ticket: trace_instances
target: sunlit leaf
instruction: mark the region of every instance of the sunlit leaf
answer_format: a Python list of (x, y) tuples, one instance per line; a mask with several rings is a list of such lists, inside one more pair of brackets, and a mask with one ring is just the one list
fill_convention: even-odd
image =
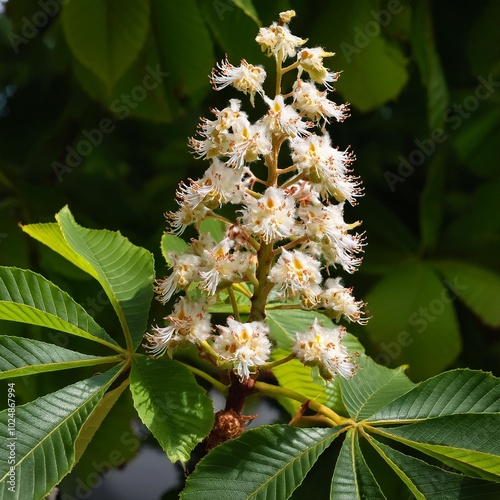
[(84, 228), (76, 223), (68, 207), (64, 207), (56, 216), (59, 226), (52, 224), (23, 225), (23, 230), (55, 251), (92, 276), (101, 284), (118, 316), (124, 332), (134, 349), (139, 345), (147, 326), (149, 308), (153, 295), (152, 284), (154, 280), (154, 263), (152, 254), (143, 248), (135, 246), (118, 232)]
[(226, 224), (221, 221), (217, 219), (211, 218), (205, 218), (200, 224), (199, 230), (200, 234), (210, 233), (216, 242), (220, 242), (223, 238), (227, 228)]

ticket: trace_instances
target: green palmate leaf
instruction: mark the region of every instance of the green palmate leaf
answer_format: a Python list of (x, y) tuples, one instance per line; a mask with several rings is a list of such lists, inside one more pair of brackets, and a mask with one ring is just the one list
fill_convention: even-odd
[(118, 345), (94, 320), (89, 314), (66, 293), (46, 279), (32, 271), (6, 267), (0, 267), (0, 319), (42, 326), (92, 340), (105, 345), (117, 351), (121, 350)]
[(348, 410), (351, 417), (358, 421), (365, 419), (395, 399), (411, 390), (415, 384), (410, 381), (404, 372), (404, 367), (394, 369), (390, 369), (377, 364), (369, 357), (362, 355), (358, 361), (359, 368), (353, 378), (349, 380), (341, 378), (340, 382), (343, 402)]
[(62, 12), (62, 23), (68, 44), (75, 57), (88, 68), (111, 88), (136, 58), (146, 38), (149, 26), (149, 16), (150, 12), (149, 3), (141, 0), (73, 0), (64, 5)]
[(413, 50), (421, 73), (423, 82), (427, 89), (427, 103), (429, 127), (433, 129), (437, 127), (442, 127), (444, 122), (444, 114), (449, 102), (449, 94), (441, 65), (435, 44), (432, 22), (432, 15), (430, 9), (430, 2), (426, 0), (416, 3), (412, 22), (411, 38)]
[(479, 477), (492, 481), (500, 482), (500, 414), (458, 414), (434, 418), (398, 427), (372, 429), (377, 433), (396, 440), (441, 460), (442, 462), (463, 472), (468, 475)]
[[(82, 427), (106, 390), (119, 373), (121, 367), (117, 366), (107, 372), (76, 383), (15, 409), (15, 424), (10, 420), (12, 416), (7, 409), (0, 413), (0, 436), (4, 445), (0, 450), (0, 498), (27, 499), (41, 499), (50, 492), (73, 467), (75, 459), (74, 443)], [(10, 466), (14, 466), (15, 487), (13, 493), (9, 488)], [(13, 457), (13, 464), (8, 460)]]
[(128, 387), (129, 381), (125, 380), (119, 387), (106, 393), (99, 402), (89, 417), (84, 424), (75, 443), (75, 462), (77, 463), (80, 459), (97, 431), (108, 414), (124, 390)]
[(134, 360), (131, 373), (131, 390), (135, 406), (144, 424), (149, 428), (164, 450), (171, 461), (187, 461), (196, 445), (207, 436), (213, 425), (214, 419), (212, 402), (202, 387), (198, 385), (192, 373), (183, 365), (176, 361), (166, 359), (152, 360), (144, 356), (137, 356)]
[(35, 340), (9, 336), (0, 336), (0, 379), (10, 378), (38, 373), (54, 371), (79, 367), (98, 365), (108, 363), (118, 362), (122, 359), (119, 355), (107, 357), (88, 355), (73, 351), (51, 344)]
[(459, 300), (463, 302), (488, 325), (494, 327), (500, 327), (500, 275), (490, 270), (469, 263), (457, 261), (441, 261), (436, 263), (436, 268), (446, 278), (446, 283)]
[(370, 337), (380, 352), (374, 359), (385, 364), (399, 365), (407, 363), (410, 365), (409, 373), (413, 379), (422, 379), (441, 371), (453, 361), (460, 351), (461, 343), (458, 324), (450, 294), (434, 271), (427, 265), (416, 261), (394, 269), (375, 285), (365, 299), (370, 305), (370, 312), (373, 316), (366, 328)]
[(369, 437), (369, 442), (396, 473), (416, 497), (422, 499), (445, 500), (472, 498), (490, 499), (497, 498), (500, 492), (500, 485), (471, 478), (430, 465), (423, 461), (400, 452)]
[(217, 447), (204, 458), (189, 477), (180, 498), (184, 500), (223, 500), (287, 498), (302, 481), (319, 456), (342, 431), (342, 427), (326, 428), (296, 428), (283, 425), (265, 426), (246, 432), (238, 438), (228, 441)]
[(365, 498), (372, 500), (386, 499), (371, 471), (365, 461), (360, 449), (357, 432), (350, 428), (344, 441), (337, 461), (332, 479), (331, 493), (330, 498), (333, 500), (339, 498), (345, 500)]
[[(281, 387), (294, 391), (321, 404), (325, 404), (327, 400), (325, 390), (325, 384), (313, 379), (311, 367), (304, 366), (299, 360), (294, 359), (284, 364), (273, 367), (273, 373)], [(293, 416), (297, 413), (302, 404), (298, 402), (285, 397), (281, 397), (277, 399), (283, 407)], [(277, 349), (272, 352), (272, 361), (286, 357), (290, 353), (288, 351)]]
[[(147, 326), (148, 313), (153, 294), (152, 285), (154, 278), (154, 264), (152, 254), (146, 250), (132, 244), (118, 232), (88, 229), (78, 225), (66, 206), (56, 216), (66, 243), (80, 258), (76, 261), (72, 261), (77, 265), (82, 259), (86, 262), (82, 269), (97, 279), (105, 291), (117, 314), (126, 337), (128, 346), (134, 350), (140, 343)], [(58, 251), (59, 247), (53, 249)]]
[(201, 236), (201, 234), (210, 233), (216, 242), (221, 242), (225, 234), (227, 227), (225, 223), (218, 219), (212, 218), (206, 218), (200, 223), (199, 232)]
[(169, 69), (174, 85), (189, 95), (202, 87), (209, 88), (208, 76), (212, 68), (215, 57), (213, 51), (213, 43), (196, 0), (185, 0), (181, 2), (167, 2), (160, 0), (151, 0), (151, 22), (154, 32), (162, 66)]
[(168, 233), (164, 233), (161, 239), (161, 248), (162, 254), (166, 261), (168, 266), (172, 266), (174, 264), (168, 254), (171, 252), (178, 254), (184, 253), (190, 246), (181, 238), (177, 236)]
[(498, 379), (485, 372), (460, 369), (447, 372), (436, 376), (419, 384), (410, 391), (393, 401), (369, 418), (369, 420), (388, 420), (393, 421), (422, 419), (447, 415), (473, 413), (500, 412), (500, 384)]

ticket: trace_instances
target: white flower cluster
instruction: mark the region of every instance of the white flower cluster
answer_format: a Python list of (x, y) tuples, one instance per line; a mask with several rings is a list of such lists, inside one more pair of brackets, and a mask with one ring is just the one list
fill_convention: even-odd
[[(289, 11), (280, 14), (279, 22), (260, 30), (256, 39), (263, 51), (276, 59), (278, 84), (276, 96), (270, 98), (265, 91), (266, 71), (243, 60), (238, 67), (224, 60), (212, 71), (211, 82), (216, 90), (231, 86), (249, 96), (252, 106), (259, 95), (268, 111), (259, 119), (251, 122), (240, 101), (233, 98), (223, 110), (213, 109), (214, 120), (202, 119), (198, 129), (198, 138), (190, 138), (190, 145), (197, 157), (208, 160), (210, 165), (202, 178), (181, 184), (177, 192), (178, 211), (167, 214), (172, 234), (181, 235), (188, 225), (199, 226), (204, 219), (212, 217), (227, 223), (226, 236), (218, 243), (207, 233), (191, 241), (187, 252), (169, 254), (172, 269), (169, 277), (157, 280), (156, 292), (160, 301), (166, 303), (175, 293), (185, 292), (168, 317), (166, 328), (156, 327), (146, 336), (148, 349), (153, 356), (159, 356), (169, 349), (188, 343), (200, 344), (206, 342), (222, 361), (230, 362), (243, 380), (268, 360), (271, 348), (262, 303), (273, 288), (282, 301), (300, 301), (304, 309), (322, 308), (330, 318), (364, 323), (363, 302), (355, 300), (350, 289), (343, 286), (340, 278), (323, 280), (330, 266), (339, 266), (349, 273), (355, 272), (361, 261), (359, 255), (364, 244), (362, 235), (350, 232), (361, 223), (345, 223), (343, 214), (345, 202), (354, 205), (362, 192), (359, 181), (351, 172), (352, 152), (334, 147), (325, 127), (332, 119), (341, 122), (347, 117), (348, 106), (330, 101), (327, 96), (339, 75), (324, 66), (323, 59), (334, 55), (319, 48), (302, 48), (307, 41), (291, 34), (288, 24), (295, 12)], [(304, 363), (318, 366), (326, 378), (339, 374), (349, 378), (354, 371), (354, 362), (341, 343), (343, 329), (327, 330), (316, 321), (309, 332), (298, 332), (293, 354)], [(252, 309), (247, 323), (229, 317), (226, 325), (211, 329), (208, 308), (219, 292), (240, 282), (249, 282), (254, 292)], [(281, 76), (296, 69), (297, 76), (290, 93), (281, 93)], [(280, 148), (286, 141), (292, 161), (282, 169), (278, 164)], [(230, 221), (215, 211), (227, 204), (234, 204), (235, 219)], [(195, 299), (189, 299), (192, 288), (202, 289)], [(288, 67), (282, 67), (287, 58), (296, 58)], [(259, 178), (256, 173), (267, 170), (267, 178)], [(249, 169), (254, 162), (259, 169)]]

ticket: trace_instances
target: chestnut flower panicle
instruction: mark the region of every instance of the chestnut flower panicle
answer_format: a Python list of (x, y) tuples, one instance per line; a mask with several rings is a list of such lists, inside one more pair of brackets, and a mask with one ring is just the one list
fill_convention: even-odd
[[(226, 227), (225, 234), (216, 239), (208, 232), (190, 240), (185, 250), (168, 252), (169, 275), (156, 281), (157, 298), (163, 305), (180, 293), (171, 313), (165, 317), (166, 326), (155, 326), (146, 336), (146, 349), (154, 357), (193, 343), (217, 366), (230, 367), (242, 381), (257, 377), (261, 366), (274, 364), (268, 361), (274, 346), (266, 316), (266, 304), (272, 299), (274, 308), (298, 307), (324, 310), (324, 320), (315, 319), (308, 331), (298, 331), (289, 358), (295, 357), (308, 366), (317, 366), (323, 378), (352, 376), (356, 368), (355, 355), (349, 354), (343, 343), (346, 328), (329, 320), (367, 323), (363, 302), (354, 298), (351, 288), (345, 287), (340, 277), (330, 277), (336, 265), (348, 273), (357, 271), (365, 243), (363, 234), (354, 232), (361, 222), (346, 222), (343, 215), (346, 202), (353, 206), (363, 193), (359, 179), (352, 175), (351, 165), (355, 158), (350, 149), (337, 148), (325, 128), (332, 121), (341, 122), (349, 116), (349, 104), (337, 104), (327, 97), (340, 74), (324, 66), (324, 59), (335, 55), (319, 47), (305, 48), (307, 40), (292, 34), (288, 25), (294, 16), (294, 10), (280, 13), (279, 21), (259, 30), (256, 40), (266, 54), (275, 59), (277, 80), (274, 95), (267, 95), (266, 70), (242, 59), (236, 67), (227, 57), (214, 68), (209, 79), (217, 92), (230, 86), (248, 96), (252, 107), (259, 98), (267, 111), (254, 122), (243, 109), (242, 100), (232, 98), (224, 109), (212, 109), (213, 119), (202, 118), (197, 133), (189, 142), (195, 156), (208, 161), (208, 169), (199, 179), (181, 182), (176, 194), (177, 210), (166, 214), (172, 234), (179, 236), (191, 225), (198, 230), (205, 219), (217, 219)], [(212, 323), (211, 312), (227, 311), (228, 306), (233, 311), (225, 326)], [(296, 80), (287, 91), (281, 92), (282, 75), (296, 70)], [(247, 298), (241, 311), (236, 292)], [(288, 161), (281, 148), (284, 143), (289, 153)], [(290, 58), (296, 58), (285, 67), (282, 62)], [(213, 308), (223, 303), (225, 308)]]

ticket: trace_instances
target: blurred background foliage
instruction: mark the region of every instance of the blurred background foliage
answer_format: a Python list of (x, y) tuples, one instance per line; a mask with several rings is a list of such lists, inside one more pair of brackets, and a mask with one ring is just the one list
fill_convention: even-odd
[[(55, 213), (68, 203), (78, 222), (89, 227), (119, 230), (133, 242), (155, 253), (159, 277), (167, 272), (158, 246), (165, 227), (163, 212), (175, 209), (174, 192), (181, 179), (201, 177), (207, 165), (190, 155), (186, 140), (195, 134), (200, 115), (209, 117), (209, 107), (224, 107), (235, 91), (213, 92), (207, 79), (213, 65), (226, 55), (236, 65), (241, 57), (274, 71), (254, 41), (259, 26), (272, 23), (280, 11), (292, 8), (298, 13), (290, 25), (293, 33), (336, 53), (326, 64), (342, 73), (334, 98), (351, 103), (351, 116), (345, 123), (327, 126), (335, 144), (356, 152), (355, 173), (363, 179), (366, 195), (355, 208), (347, 208), (347, 221), (362, 220), (368, 243), (360, 272), (343, 278), (365, 302), (372, 318), (366, 327), (350, 326), (376, 360), (391, 367), (409, 363), (409, 376), (416, 381), (456, 366), (484, 369), (500, 375), (500, 162), (500, 2), (496, 0), (461, 1), (399, 0), (316, 1), (216, 0), (9, 0), (0, 19), (0, 264), (35, 269), (69, 292), (111, 332), (115, 320), (96, 284), (22, 233), (17, 224), (52, 221)], [(48, 375), (21, 391), (27, 399), (62, 384)], [(151, 315), (152, 324), (166, 313), (155, 303)], [(49, 340), (67, 346), (70, 340), (53, 335)], [(0, 325), (0, 330), (12, 334), (12, 326)], [(32, 335), (48, 339), (36, 330)]]

